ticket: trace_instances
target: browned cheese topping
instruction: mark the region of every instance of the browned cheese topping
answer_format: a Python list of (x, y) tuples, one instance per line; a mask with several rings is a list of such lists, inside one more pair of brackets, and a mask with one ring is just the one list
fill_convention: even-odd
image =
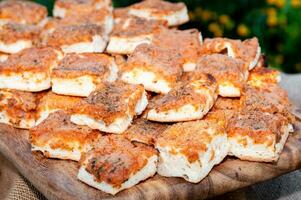
[(83, 114), (91, 116), (94, 118), (102, 120), (107, 124), (112, 123), (116, 118), (121, 117), (127, 116), (127, 114), (133, 114), (135, 109), (136, 104), (141, 98), (144, 89), (142, 85), (133, 85), (120, 82), (109, 83), (111, 84), (106, 83), (95, 91), (91, 93), (88, 97), (83, 99), (74, 109), (73, 107), (73, 112), (77, 114)]
[(33, 42), (34, 44), (38, 42), (40, 36), (40, 32), (41, 30), (39, 27), (31, 25), (27, 25), (14, 23), (9, 23), (2, 25), (0, 28), (0, 41), (6, 44), (9, 44), (14, 43), (20, 40), (29, 40)]
[(10, 55), (6, 61), (2, 63), (0, 63), (0, 72), (3, 73), (21, 73), (27, 71), (34, 73), (35, 72), (44, 72), (49, 73), (50, 69), (57, 59), (58, 55), (57, 51), (52, 48), (48, 47), (43, 47), (41, 48), (35, 47), (31, 48), (28, 48), (21, 51), (15, 54)]
[(7, 0), (0, 2), (0, 20), (7, 20), (11, 22), (14, 22), (26, 24), (32, 24), (36, 25), (44, 19), (45, 19), (47, 15), (47, 11), (46, 7), (43, 6), (35, 3), (31, 1), (15, 1), (17, 0), (10, 1)]
[(52, 76), (56, 77), (65, 78), (73, 78), (88, 75), (95, 76), (93, 77), (99, 78), (103, 77), (106, 79), (109, 75), (110, 71), (111, 57), (105, 54), (98, 54), (90, 53), (76, 54), (73, 53), (66, 55), (60, 62), (58, 66), (52, 70)]
[(206, 152), (209, 145), (214, 137), (220, 134), (224, 134), (224, 129), (214, 122), (209, 120), (197, 120), (199, 121), (184, 122), (175, 124), (166, 129), (159, 137), (156, 142), (156, 146), (160, 146), (161, 148), (166, 147), (170, 148), (170, 153), (175, 154), (181, 153), (187, 157), (188, 161), (192, 163), (198, 160), (200, 152)]
[(185, 7), (185, 4), (183, 3), (171, 3), (166, 1), (156, 0), (146, 0), (135, 4), (131, 6), (131, 8), (136, 9), (145, 9), (150, 10), (153, 15), (166, 15), (171, 14), (174, 12), (181, 10)]
[[(191, 104), (194, 105), (196, 110), (198, 109), (199, 105), (205, 105), (208, 99), (208, 94), (213, 96), (217, 88), (216, 82), (214, 77), (209, 74), (200, 74), (194, 81), (188, 82), (181, 82), (169, 92), (161, 98), (157, 98), (152, 105), (158, 112), (165, 111), (172, 109), (176, 109), (181, 107), (187, 104)], [(205, 90), (200, 93), (199, 90)]]
[(95, 181), (100, 182), (105, 182), (115, 187), (119, 187), (125, 182), (133, 175), (143, 168), (147, 164), (148, 160), (151, 156), (156, 155), (156, 151), (152, 148), (141, 144), (135, 145), (130, 142), (119, 135), (109, 135), (100, 139), (97, 143), (94, 149), (90, 151), (82, 158), (81, 163), (85, 165), (87, 171), (93, 175)]
[(126, 66), (126, 70), (131, 70), (135, 68), (140, 68), (138, 69), (154, 72), (158, 77), (162, 77), (167, 80), (171, 82), (175, 82), (181, 77), (182, 73), (182, 69), (180, 65), (179, 58), (180, 60), (180, 55), (175, 52), (174, 50), (166, 49), (152, 45), (144, 44), (137, 46), (134, 52), (129, 58)]
[(86, 42), (91, 42), (93, 37), (93, 36), (97, 35), (101, 36), (104, 34), (104, 30), (102, 27), (95, 24), (82, 24), (84, 25), (79, 25), (61, 26), (54, 30), (54, 32), (49, 35), (47, 39), (47, 45), (59, 48), (64, 45), (71, 45), (75, 43)]
[(132, 126), (124, 133), (125, 137), (131, 141), (133, 141), (143, 143), (149, 145), (154, 145), (157, 139), (164, 131), (169, 125), (165, 123), (163, 123), (153, 122), (143, 118), (139, 118), (134, 121)]

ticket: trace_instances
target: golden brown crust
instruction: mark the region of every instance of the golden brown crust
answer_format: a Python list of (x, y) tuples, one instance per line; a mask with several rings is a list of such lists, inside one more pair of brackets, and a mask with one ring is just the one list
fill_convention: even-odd
[(113, 14), (114, 20), (124, 19), (129, 17), (129, 12), (128, 14), (129, 8), (127, 7), (123, 7), (121, 8), (116, 8), (113, 10)]
[(35, 72), (39, 72), (50, 73), (50, 69), (55, 63), (58, 59), (58, 54), (56, 50), (52, 48), (48, 47), (35, 47), (31, 48), (25, 49), (15, 54), (10, 55), (6, 61), (2, 63), (0, 63), (0, 73), (19, 73), (26, 72), (28, 71), (33, 73)]
[(0, 110), (5, 112), (10, 119), (11, 123), (17, 126), (19, 125), (22, 119), (27, 120), (31, 120), (35, 119), (35, 111), (37, 107), (38, 101), (37, 95), (34, 93), (20, 91), (14, 90), (6, 90), (2, 89), (1, 91), (0, 89)]
[(31, 144), (42, 147), (48, 144), (51, 148), (56, 149), (62, 149), (72, 151), (74, 146), (78, 145), (78, 149), (84, 149), (85, 145), (94, 143), (93, 142), (100, 137), (100, 132), (96, 130), (91, 129), (85, 126), (81, 126), (71, 123), (70, 118), (64, 111), (57, 111), (50, 114), (47, 119), (42, 122), (37, 126), (30, 130), (30, 140)]
[(5, 44), (9, 44), (14, 43), (20, 40), (29, 40), (33, 42), (33, 43), (37, 43), (39, 39), (41, 30), (39, 27), (31, 25), (27, 25), (14, 23), (9, 23), (2, 25), (0, 28), (0, 41), (4, 43)]
[(143, 93), (144, 89), (142, 85), (134, 85), (128, 84), (121, 82), (116, 82), (109, 84), (110, 83), (105, 83), (93, 92), (86, 98), (82, 99), (82, 100), (77, 106), (73, 108), (72, 112), (75, 114), (82, 114), (90, 116), (93, 118), (101, 120), (108, 124), (112, 123), (116, 118), (121, 117), (128, 116), (128, 114), (134, 114), (136, 103), (140, 100)]
[(122, 37), (126, 38), (131, 37), (136, 37), (148, 35), (152, 34), (158, 30), (159, 28), (165, 24), (163, 21), (153, 20), (148, 20), (141, 18), (131, 16), (129, 17), (120, 19), (114, 26), (114, 28), (112, 34), (113, 37)]
[(166, 1), (158, 0), (146, 0), (132, 5), (130, 8), (135, 9), (144, 10), (148, 10), (154, 15), (166, 15), (171, 14), (178, 11), (183, 10), (181, 9), (185, 8), (185, 4), (183, 3), (171, 3)]
[(105, 182), (115, 187), (119, 187), (133, 175), (143, 168), (147, 163), (149, 158), (157, 154), (155, 149), (144, 145), (135, 145), (125, 139), (121, 136), (113, 135), (109, 135), (100, 139), (97, 143), (94, 149), (85, 154), (82, 159), (80, 163), (83, 164), (88, 172), (93, 175), (95, 181), (100, 182)]
[(125, 67), (125, 71), (129, 71), (135, 68), (155, 73), (158, 78), (162, 77), (164, 79), (170, 82), (175, 83), (180, 78), (182, 74), (182, 70), (179, 62), (180, 56), (174, 50), (166, 49), (152, 45), (142, 44), (137, 47), (133, 53), (128, 59), (127, 63)]
[(59, 62), (58, 67), (54, 68), (52, 71), (52, 77), (57, 78), (74, 78), (87, 75), (92, 76), (96, 79), (99, 79), (106, 80), (110, 73), (110, 66), (112, 62), (112, 58), (109, 56), (105, 54), (88, 53), (76, 54), (72, 53), (67, 55)]
[(18, 1), (14, 0), (10, 1), (6, 0), (8, 1), (2, 1), (0, 4), (0, 19), (3, 20), (7, 20), (13, 22), (19, 23), (32, 24), (36, 25), (44, 19), (45, 19), (47, 15), (47, 8), (39, 4), (37, 4), (31, 1)]
[(268, 68), (262, 67), (258, 67), (256, 66), (250, 73), (248, 79), (248, 84), (256, 86), (259, 86), (266, 83), (269, 84), (277, 84), (279, 80), (280, 76), (280, 72), (276, 70)]
[(129, 140), (133, 142), (138, 142), (143, 143), (149, 145), (154, 145), (157, 139), (164, 131), (169, 125), (165, 123), (152, 122), (143, 118), (139, 118), (134, 121), (132, 125), (123, 135)]
[(220, 54), (214, 54), (210, 55), (201, 56), (199, 60), (198, 60), (196, 69), (196, 73), (200, 72), (204, 73), (208, 73), (215, 77), (218, 83), (218, 84), (222, 84), (226, 82), (230, 83), (236, 87), (241, 88), (242, 90), (245, 80), (245, 75), (247, 71), (244, 64), (241, 60), (228, 57), (228, 56)]
[(227, 132), (229, 138), (234, 138), (238, 139), (245, 138), (240, 141), (243, 145), (247, 145), (246, 136), (253, 140), (254, 144), (264, 144), (268, 146), (274, 145), (274, 142), (279, 142), (284, 132), (283, 128), (288, 124), (286, 119), (283, 118), (283, 116), (275, 114), (266, 113), (259, 111), (250, 111), (241, 113), (235, 117), (230, 120), (228, 125)]
[(53, 33), (50, 34), (47, 38), (47, 45), (50, 46), (54, 47), (59, 48), (64, 45), (71, 45), (76, 43), (85, 42), (92, 42), (92, 40), (93, 36), (97, 35), (101, 36), (104, 34), (104, 30), (101, 26), (94, 24), (81, 24), (83, 25), (78, 25), (62, 26), (55, 29)]
[(197, 29), (179, 30), (174, 29), (160, 28), (156, 33), (151, 43), (162, 48), (174, 49), (181, 59), (181, 64), (183, 64), (187, 62), (190, 62), (195, 63), (197, 60), (199, 56), (199, 51), (201, 47), (199, 31)]
[(59, 110), (63, 110), (67, 112), (70, 112), (72, 108), (78, 104), (81, 100), (83, 98), (79, 97), (67, 96), (62, 95), (58, 95), (50, 91), (49, 91), (40, 98), (40, 102), (38, 107), (37, 114), (38, 114), (41, 112), (49, 109), (50, 110), (58, 109)]
[(109, 6), (108, 2), (111, 2), (107, 0), (56, 0), (55, 5), (55, 7), (58, 7), (62, 9), (66, 9), (67, 10), (66, 14), (68, 15), (71, 14), (75, 14), (79, 12), (86, 11), (98, 10), (101, 6), (99, 5)]
[[(209, 95), (213, 97), (216, 93), (217, 87), (215, 79), (209, 74), (199, 74), (198, 78), (190, 82), (179, 83), (177, 86), (172, 89), (165, 95), (161, 98), (156, 99), (152, 105), (153, 108), (158, 112), (162, 112), (167, 111), (171, 109), (177, 109), (187, 104), (190, 104), (194, 106), (197, 111), (200, 105), (206, 105), (208, 100)], [(204, 90), (201, 93), (200, 90)]]
[(222, 127), (214, 122), (209, 120), (197, 120), (199, 121), (194, 121), (174, 124), (166, 129), (159, 137), (156, 142), (156, 146), (162, 148), (166, 147), (169, 148), (170, 153), (174, 154), (181, 153), (187, 157), (188, 161), (192, 163), (198, 160), (200, 152), (206, 152), (208, 145), (210, 145), (212, 139), (217, 135), (225, 133)]

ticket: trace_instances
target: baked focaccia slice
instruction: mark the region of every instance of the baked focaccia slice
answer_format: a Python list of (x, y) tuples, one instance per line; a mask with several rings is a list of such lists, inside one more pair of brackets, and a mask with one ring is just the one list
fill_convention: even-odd
[(228, 139), (230, 146), (229, 154), (237, 157), (243, 160), (266, 162), (270, 162), (277, 161), (287, 139), (290, 132), (293, 132), (293, 126), (286, 118), (281, 115), (277, 114), (271, 114), (266, 112), (256, 111), (250, 111), (246, 112), (242, 112), (235, 117), (230, 120), (227, 129)]
[(247, 65), (249, 70), (252, 70), (257, 64), (259, 60), (261, 53), (261, 49), (259, 45), (258, 39), (254, 37), (255, 38), (248, 39), (241, 42), (241, 40), (236, 40), (225, 38), (221, 38), (205, 39), (201, 50), (201, 54), (220, 53), (226, 53), (229, 57), (236, 58), (243, 60), (246, 64)]
[(106, 47), (108, 40), (108, 36), (103, 26), (100, 26), (96, 24), (82, 24), (78, 25), (60, 26), (53, 31), (53, 33), (50, 33), (45, 40), (46, 45), (49, 46), (61, 49), (65, 53), (100, 53), (104, 51)]
[(124, 18), (120, 19), (116, 22), (107, 47), (107, 52), (111, 53), (126, 54), (132, 54), (135, 49), (138, 45), (146, 43), (146, 44), (150, 44), (153, 38), (154, 33), (162, 26), (164, 25), (164, 22), (155, 20), (149, 20), (132, 16), (127, 16)]
[(200, 181), (208, 175), (214, 165), (219, 164), (226, 156), (228, 152), (228, 148), (227, 135), (223, 126), (221, 126), (214, 120), (197, 120), (199, 121), (184, 122), (175, 124), (166, 129), (158, 138), (155, 146), (159, 151), (158, 175), (172, 177), (181, 177), (190, 182), (196, 183)]
[(157, 139), (164, 131), (169, 125), (165, 123), (162, 123), (150, 121), (144, 118), (139, 118), (135, 120), (134, 120), (132, 125), (128, 128), (124, 134), (125, 138), (126, 138), (132, 142), (138, 142), (143, 143), (147, 145), (154, 145)]
[(43, 94), (41, 98), (40, 99), (36, 114), (36, 125), (37, 125), (47, 118), (50, 114), (59, 110), (62, 110), (66, 112), (70, 112), (74, 106), (76, 106), (82, 98), (80, 97), (68, 96), (62, 95), (58, 95), (50, 91), (44, 94)]
[(13, 89), (27, 91), (36, 92), (40, 91), (45, 90), (51, 87), (51, 83), (50, 78), (51, 69), (55, 67), (62, 56), (61, 52), (49, 47), (42, 47), (40, 48), (36, 47), (25, 49), (18, 53), (10, 55), (5, 62), (0, 63), (0, 88)]
[(173, 3), (165, 1), (159, 0), (146, 0), (132, 5), (129, 9), (129, 14), (142, 18), (145, 18), (151, 20), (160, 20), (167, 21), (169, 27), (170, 26), (177, 26), (185, 23), (189, 21), (188, 11), (186, 5), (183, 3)]
[(39, 27), (31, 25), (20, 24), (14, 23), (6, 23), (8, 24), (1, 25), (0, 28), (0, 51), (6, 53), (17, 53), (24, 49), (29, 48), (35, 45), (39, 41), (40, 33), (41, 29)]
[(76, 125), (71, 123), (69, 115), (61, 110), (50, 114), (47, 119), (43, 121), (37, 126), (30, 130), (30, 135), (31, 151), (39, 151), (43, 153), (45, 157), (52, 158), (66, 159), (70, 160), (79, 161), (82, 153), (86, 152), (92, 149), (92, 145), (94, 141), (101, 137), (101, 135), (99, 131), (91, 129), (88, 127)]
[(53, 16), (56, 17), (62, 18), (67, 17), (71, 15), (75, 15), (82, 12), (87, 12), (95, 10), (99, 10), (103, 8), (108, 8), (112, 9), (111, 6), (111, 0), (56, 0), (54, 5), (53, 12)]
[(83, 155), (80, 163), (80, 167), (78, 175), (78, 179), (89, 185), (102, 191), (114, 195), (122, 190), (129, 188), (148, 178), (153, 176), (156, 172), (157, 168), (157, 158), (158, 160), (157, 152), (152, 148), (148, 146), (140, 144), (135, 145), (120, 136), (112, 135), (102, 137), (94, 148), (94, 149)]
[(225, 55), (219, 54), (212, 54), (203, 56), (198, 60), (196, 70), (192, 74), (201, 72), (202, 73), (208, 73), (212, 75), (216, 80), (218, 84), (218, 94), (223, 97), (239, 97), (243, 88), (244, 83), (246, 82), (248, 76), (248, 72), (243, 61), (238, 59), (232, 58)]
[(195, 70), (196, 66), (196, 63), (199, 57), (199, 53), (203, 39), (201, 34), (197, 29), (179, 30), (173, 29), (161, 28), (155, 33), (153, 38), (152, 43), (153, 44), (162, 48), (175, 50), (176, 54), (181, 56), (180, 57), (181, 65), (184, 71), (186, 72)]
[(250, 71), (247, 83), (255, 87), (260, 87), (265, 84), (276, 84), (280, 82), (281, 80), (280, 72), (276, 70), (264, 67), (257, 67), (257, 66), (252, 70)]
[(66, 55), (52, 71), (51, 77), (52, 87), (52, 91), (58, 94), (77, 96), (88, 96), (91, 92), (95, 90), (98, 85), (104, 82), (113, 82), (117, 79), (118, 75), (118, 68), (115, 63), (113, 58), (105, 54), (97, 54), (93, 53), (77, 54), (72, 53)]
[(9, 22), (13, 22), (23, 24), (33, 25), (37, 25), (41, 23), (47, 16), (48, 15), (46, 7), (31, 1), (13, 0), (5, 0), (0, 2), (0, 24), (3, 24)]
[(217, 97), (217, 85), (214, 77), (209, 74), (201, 74), (196, 78), (188, 82), (181, 83), (161, 98), (156, 99), (152, 107), (147, 114), (147, 119), (149, 120), (163, 122), (169, 122), (188, 121), (193, 120), (200, 119), (210, 110), (214, 103)]
[(97, 129), (104, 132), (114, 133), (119, 134), (124, 132), (128, 128), (132, 121), (135, 115), (141, 114), (146, 107), (148, 103), (147, 99), (146, 94), (142, 85), (132, 85), (120, 82), (110, 83), (104, 83), (101, 87), (97, 89), (93, 92), (86, 98), (82, 99), (78, 105), (73, 108), (71, 117), (71, 121), (76, 124), (82, 125), (86, 125), (94, 129)]
[(122, 81), (133, 84), (142, 84), (146, 90), (158, 93), (166, 94), (173, 87), (180, 78), (182, 74), (182, 70), (180, 64), (180, 56), (176, 54), (176, 50), (166, 49), (154, 45), (142, 44), (137, 47), (133, 53), (128, 59), (123, 72), (121, 76)]
[(14, 90), (9, 90), (1, 89), (0, 92), (0, 122), (3, 123), (11, 125), (17, 128), (29, 129), (35, 125), (35, 111), (37, 107), (38, 102), (38, 98), (36, 94), (33, 93)]

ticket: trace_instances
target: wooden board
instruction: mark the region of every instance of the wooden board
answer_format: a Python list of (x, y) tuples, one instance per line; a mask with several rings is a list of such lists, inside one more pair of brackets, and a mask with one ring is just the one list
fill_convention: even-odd
[(204, 180), (197, 184), (191, 184), (179, 178), (166, 178), (158, 175), (141, 183), (130, 189), (121, 192), (115, 196), (107, 194), (86, 185), (76, 179), (78, 167), (76, 162), (51, 159), (45, 159), (40, 153), (32, 154), (30, 150), (30, 145), (28, 142), (28, 131), (15, 129), (6, 125), (0, 124), (0, 152), (5, 155), (28, 180), (49, 199), (90, 199), (187, 199), (197, 199), (210, 197), (218, 195), (273, 178), (297, 169), (301, 167), (301, 121), (297, 121), (295, 125), (296, 132), (291, 134), (282, 153), (279, 162), (270, 164), (254, 162), (241, 161), (237, 159), (229, 157), (222, 163), (214, 168)]

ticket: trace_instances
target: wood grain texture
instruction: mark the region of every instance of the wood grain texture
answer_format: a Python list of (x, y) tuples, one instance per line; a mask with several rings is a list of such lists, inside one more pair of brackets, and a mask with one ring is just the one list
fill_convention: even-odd
[(218, 195), (273, 178), (297, 169), (301, 167), (301, 121), (297, 121), (295, 125), (295, 133), (291, 134), (287, 142), (278, 162), (273, 164), (242, 161), (235, 158), (229, 157), (219, 165), (215, 167), (205, 179), (197, 184), (189, 183), (179, 178), (166, 178), (158, 175), (141, 183), (130, 189), (121, 192), (114, 196), (102, 192), (86, 185), (76, 179), (78, 167), (76, 162), (51, 159), (46, 159), (39, 153), (32, 154), (30, 150), (30, 145), (28, 142), (28, 131), (15, 129), (6, 125), (0, 124), (0, 152), (5, 155), (28, 180), (49, 199), (145, 199), (198, 199), (210, 197)]

